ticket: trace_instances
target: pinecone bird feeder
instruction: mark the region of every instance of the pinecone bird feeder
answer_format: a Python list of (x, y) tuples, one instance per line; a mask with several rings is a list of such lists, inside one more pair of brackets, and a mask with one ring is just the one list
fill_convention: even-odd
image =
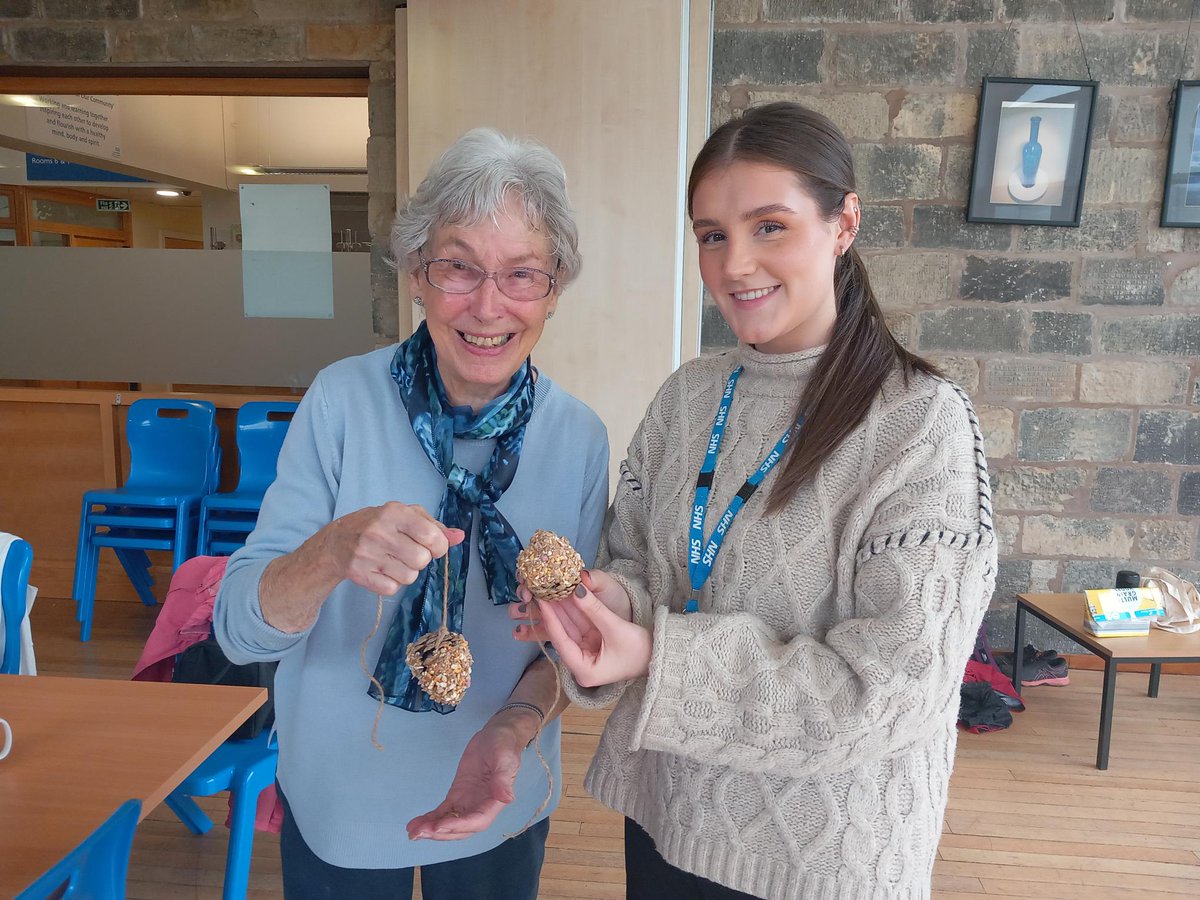
[(517, 574), (538, 601), (557, 601), (569, 596), (580, 583), (580, 573), (584, 565), (581, 557), (568, 540), (548, 530), (537, 530), (518, 556), (516, 564)]
[(448, 553), (445, 558), (443, 602), (443, 614), (440, 627), (434, 632), (424, 634), (406, 648), (406, 663), (423, 691), (435, 702), (443, 705), (458, 706), (471, 682), (473, 658), (465, 636), (447, 629), (448, 611)]

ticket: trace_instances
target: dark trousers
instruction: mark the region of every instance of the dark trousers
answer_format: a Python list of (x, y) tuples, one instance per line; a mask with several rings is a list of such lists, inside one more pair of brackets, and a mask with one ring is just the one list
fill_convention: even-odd
[[(549, 825), (548, 817), (491, 850), (471, 857), (420, 867), (422, 896), (427, 900), (536, 900)], [(280, 842), (284, 892), (286, 900), (395, 900), (412, 896), (415, 869), (354, 869), (335, 866), (321, 860), (307, 845), (295, 824), (285, 797), (280, 790), (284, 813)]]
[(668, 863), (658, 852), (651, 837), (633, 820), (625, 818), (625, 858), (627, 891), (626, 900), (758, 900), (754, 896), (728, 888), (696, 875), (684, 871)]

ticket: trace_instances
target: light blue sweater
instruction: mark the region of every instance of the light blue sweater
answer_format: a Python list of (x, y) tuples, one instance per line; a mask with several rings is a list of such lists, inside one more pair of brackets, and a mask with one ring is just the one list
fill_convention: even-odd
[[(310, 630), (288, 635), (264, 623), (258, 600), (258, 582), (269, 561), (293, 550), (332, 519), (395, 499), (437, 513), (445, 482), (421, 450), (388, 369), (395, 347), (340, 361), (318, 374), (292, 422), (278, 462), (278, 477), (265, 496), (255, 532), (230, 562), (213, 612), (217, 639), (233, 662), (280, 659), (275, 681), (275, 707), (280, 746), (279, 780), (305, 841), (324, 861), (347, 868), (395, 868), (441, 862), (486, 852), (523, 827), (546, 796), (546, 776), (532, 749), (526, 750), (514, 789), (516, 798), (485, 833), (459, 842), (410, 841), (404, 827), (411, 818), (435, 808), (444, 798), (465, 745), (503, 703), (529, 663), (540, 655), (537, 645), (514, 641), (506, 606), (494, 606), (487, 595), (478, 552), (478, 515), (467, 586), (464, 628), (474, 659), (472, 686), (452, 714), (414, 713), (386, 705), (378, 731), (384, 752), (373, 749), (370, 734), (379, 703), (367, 694), (369, 680), (360, 666), (360, 647), (376, 620), (377, 596), (345, 580), (331, 593)], [(596, 414), (543, 375), (536, 382), (534, 402), (517, 474), (497, 504), (523, 543), (540, 527), (570, 538), (589, 566), (594, 559), (608, 496), (607, 432)], [(478, 473), (490, 457), (495, 441), (455, 441), (455, 462)], [(558, 721), (544, 731), (540, 744), (555, 774), (555, 807), (561, 782)], [(373, 672), (389, 623), (401, 603), (385, 597), (382, 625), (366, 648), (367, 668)]]

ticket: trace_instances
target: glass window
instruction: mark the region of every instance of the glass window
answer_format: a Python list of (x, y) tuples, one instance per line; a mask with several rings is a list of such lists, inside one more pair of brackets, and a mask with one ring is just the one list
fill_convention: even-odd
[(65, 234), (37, 231), (31, 232), (31, 240), (32, 246), (48, 247), (53, 246), (64, 247), (69, 246), (68, 236)]
[(31, 203), (32, 220), (38, 222), (53, 222), (120, 231), (124, 231), (123, 213), (101, 212), (85, 205), (49, 199), (34, 199)]
[(737, 340), (707, 290), (704, 290), (701, 314), (701, 355), (721, 353), (736, 346)]
[(16, 233), (15, 229), (0, 228), (0, 246), (15, 246), (16, 242)]
[(13, 217), (10, 198), (7, 194), (0, 193), (0, 219), (8, 219)]

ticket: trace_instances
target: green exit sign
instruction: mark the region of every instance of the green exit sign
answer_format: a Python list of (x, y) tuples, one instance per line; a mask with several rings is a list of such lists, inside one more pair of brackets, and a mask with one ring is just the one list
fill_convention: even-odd
[(128, 212), (131, 208), (131, 202), (126, 199), (96, 199), (96, 211), (111, 212)]

